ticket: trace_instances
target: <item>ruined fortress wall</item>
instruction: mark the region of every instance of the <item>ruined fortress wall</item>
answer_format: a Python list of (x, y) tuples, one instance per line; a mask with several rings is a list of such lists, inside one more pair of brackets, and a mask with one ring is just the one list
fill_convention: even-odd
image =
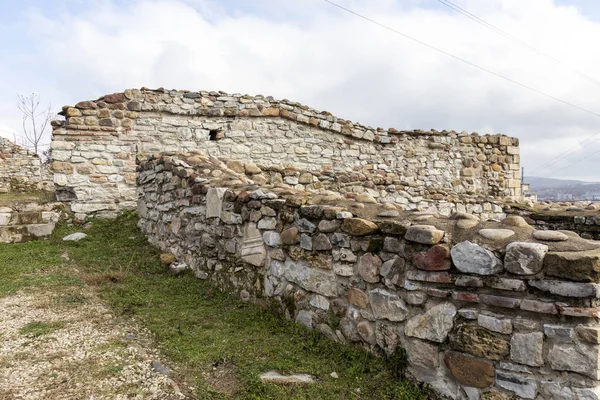
[(402, 131), (368, 127), (337, 118), (327, 112), (321, 112), (297, 103), (260, 96), (232, 95), (221, 92), (198, 92), (134, 89), (105, 96), (95, 101), (84, 101), (62, 110), (67, 120), (54, 123), (52, 147), (54, 161), (55, 185), (60, 199), (72, 201), (72, 210), (79, 214), (110, 213), (135, 207), (135, 157), (139, 154), (201, 150), (213, 156), (254, 162), (260, 166), (294, 167), (312, 171), (315, 176), (355, 171), (387, 175), (393, 173), (390, 184), (402, 187), (403, 196), (370, 193), (380, 201), (396, 201), (400, 196), (411, 201), (399, 200), (410, 208), (419, 208), (420, 199), (451, 200), (460, 197), (474, 196), (499, 198), (520, 195), (519, 156), (518, 140), (502, 135), (471, 135), (445, 131)]
[(210, 280), (222, 289), (238, 293), (242, 298), (262, 304), (278, 305), (283, 315), (342, 343), (356, 342), (391, 354), (402, 346), (407, 352), (409, 377), (428, 384), (438, 394), (453, 399), (600, 399), (600, 303), (600, 245), (584, 240), (569, 232), (537, 232), (520, 217), (510, 216), (502, 222), (481, 222), (473, 215), (457, 214), (449, 218), (395, 210), (387, 205), (359, 203), (355, 200), (334, 200), (332, 194), (321, 196), (288, 187), (258, 184), (245, 172), (246, 165), (237, 164), (238, 173), (222, 162), (193, 152), (174, 157), (156, 156), (140, 162), (138, 176), (140, 227), (153, 244), (176, 255), (181, 264), (173, 268), (190, 267), (198, 278)]
[(5, 138), (0, 137), (0, 192), (19, 192), (32, 191), (52, 188), (52, 175), (44, 168), (38, 155), (29, 151), (25, 148), (17, 145)]

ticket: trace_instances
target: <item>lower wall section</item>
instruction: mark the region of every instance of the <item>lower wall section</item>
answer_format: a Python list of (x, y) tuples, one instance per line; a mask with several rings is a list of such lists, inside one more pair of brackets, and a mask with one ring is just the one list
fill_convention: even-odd
[(600, 246), (568, 232), (537, 232), (521, 218), (513, 216), (499, 222), (481, 222), (474, 215), (456, 214), (449, 218), (417, 213), (404, 213), (376, 204), (330, 203), (311, 194), (279, 186), (262, 186), (224, 167), (222, 162), (192, 154), (174, 157), (156, 156), (138, 165), (140, 227), (154, 245), (172, 253), (201, 279), (209, 279), (223, 289), (237, 292), (242, 298), (279, 307), (284, 315), (339, 342), (359, 342), (373, 350), (394, 353), (400, 346), (407, 351), (409, 376), (428, 385), (441, 397), (456, 399), (600, 399), (600, 355)]

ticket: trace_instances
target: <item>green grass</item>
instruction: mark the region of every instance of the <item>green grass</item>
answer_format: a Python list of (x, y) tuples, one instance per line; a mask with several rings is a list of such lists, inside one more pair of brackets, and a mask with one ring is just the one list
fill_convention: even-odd
[[(196, 388), (195, 396), (204, 399), (425, 399), (423, 392), (399, 377), (405, 357), (378, 357), (357, 347), (337, 344), (299, 326), (285, 321), (282, 317), (262, 308), (243, 302), (234, 296), (219, 292), (207, 282), (196, 279), (191, 273), (172, 276), (160, 265), (158, 252), (149, 245), (136, 226), (137, 218), (133, 215), (125, 215), (114, 221), (93, 220), (88, 238), (78, 242), (63, 242), (61, 238), (79, 227), (59, 226), (50, 241), (0, 246), (0, 296), (11, 294), (20, 288), (33, 286), (65, 291), (64, 300), (76, 306), (81, 299), (73, 295), (72, 287), (89, 285), (97, 289), (103, 299), (123, 318), (133, 317), (152, 332), (165, 358), (176, 365), (177, 374)], [(299, 387), (283, 387), (261, 383), (259, 373), (275, 369), (282, 373), (307, 373), (317, 377), (317, 384)], [(227, 367), (234, 379), (228, 383), (237, 389), (233, 395), (223, 395), (211, 389), (211, 370)], [(338, 379), (331, 378), (330, 373), (336, 371)], [(70, 262), (60, 257), (67, 252)]]
[(34, 338), (51, 333), (55, 331), (64, 327), (64, 322), (52, 322), (38, 321), (34, 321), (27, 324), (20, 329), (19, 333), (30, 338)]

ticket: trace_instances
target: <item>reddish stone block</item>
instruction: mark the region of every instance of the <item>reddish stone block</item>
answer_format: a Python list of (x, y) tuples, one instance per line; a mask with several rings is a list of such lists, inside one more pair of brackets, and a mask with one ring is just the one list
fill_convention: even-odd
[(479, 295), (475, 293), (465, 292), (453, 292), (452, 294), (452, 298), (459, 301), (478, 303), (480, 301), (479, 299)]
[(416, 254), (413, 259), (413, 262), (416, 267), (423, 270), (432, 271), (443, 271), (451, 268), (450, 255), (450, 251), (448, 247), (444, 245), (435, 245), (427, 251)]

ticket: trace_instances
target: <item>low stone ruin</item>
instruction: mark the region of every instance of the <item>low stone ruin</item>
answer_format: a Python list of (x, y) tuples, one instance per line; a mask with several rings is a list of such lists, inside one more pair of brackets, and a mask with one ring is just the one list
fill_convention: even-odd
[(56, 209), (57, 204), (51, 204), (53, 187), (52, 175), (43, 165), (38, 155), (29, 151), (23, 147), (16, 145), (9, 140), (0, 137), (0, 243), (11, 243), (24, 242), (49, 236), (52, 232), (60, 214)]
[(341, 343), (357, 342), (369, 348), (391, 354), (401, 347), (407, 350), (409, 377), (430, 386), (438, 396), (454, 399), (600, 399), (600, 290), (600, 243), (585, 240), (568, 231), (536, 231), (519, 216), (510, 216), (499, 222), (458, 211), (449, 216), (424, 212), (407, 212), (394, 203), (380, 204), (344, 196), (332, 190), (316, 192), (264, 178), (254, 181), (256, 164), (230, 163), (195, 152), (179, 154), (155, 155), (139, 162), (137, 175), (139, 225), (152, 244), (176, 256), (179, 268), (187, 265), (199, 279), (208, 279), (222, 289), (237, 293), (245, 300), (278, 307), (284, 316)]
[(53, 186), (52, 177), (48, 170), (42, 167), (42, 163), (38, 155), (24, 148), (13, 143), (8, 139), (0, 137), (0, 193), (17, 192), (27, 192), (45, 190), (52, 190)]

